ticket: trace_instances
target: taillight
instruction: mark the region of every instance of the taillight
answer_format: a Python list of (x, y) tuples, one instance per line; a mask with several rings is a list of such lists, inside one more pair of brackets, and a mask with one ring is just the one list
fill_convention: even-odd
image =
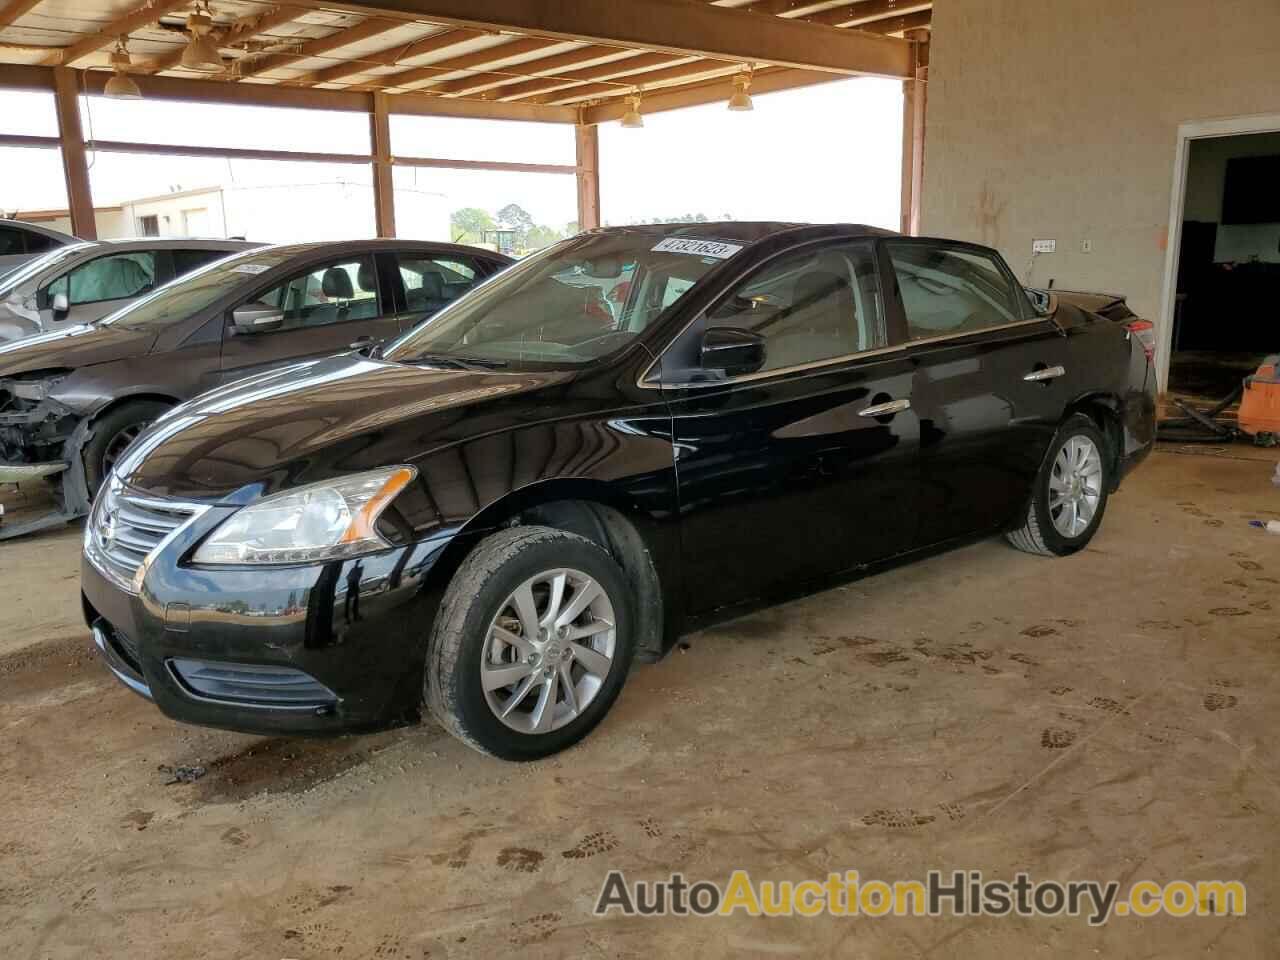
[(1155, 335), (1154, 324), (1147, 320), (1136, 320), (1126, 324), (1126, 331), (1138, 340), (1149, 362), (1153, 360), (1155, 349)]

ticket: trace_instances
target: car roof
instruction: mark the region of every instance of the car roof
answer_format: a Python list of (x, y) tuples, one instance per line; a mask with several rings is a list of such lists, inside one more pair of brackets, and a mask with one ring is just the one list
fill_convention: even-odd
[(63, 241), (65, 243), (77, 242), (78, 238), (59, 230), (39, 224), (21, 220), (0, 218), (0, 226), (20, 230)]
[(708, 221), (704, 222), (671, 222), (598, 228), (590, 232), (605, 235), (613, 233), (638, 233), (650, 235), (656, 238), (676, 237), (737, 242), (750, 244), (784, 234), (793, 234), (799, 239), (831, 235), (850, 236), (894, 236), (895, 232), (864, 224), (841, 223), (831, 224), (819, 224), (779, 221)]
[(510, 257), (489, 249), (440, 241), (418, 240), (395, 238), (371, 238), (362, 240), (314, 241), (301, 243), (271, 245), (270, 250), (275, 253), (291, 256), (316, 252), (331, 253), (340, 253), (346, 250), (354, 251), (375, 250), (416, 249), (465, 254), (479, 254), (505, 261), (511, 261)]
[(217, 238), (149, 237), (129, 237), (90, 241), (99, 245), (127, 249), (135, 248), (162, 249), (180, 248), (187, 249), (225, 249), (231, 251), (248, 250), (264, 246), (264, 243), (241, 240), (232, 240)]

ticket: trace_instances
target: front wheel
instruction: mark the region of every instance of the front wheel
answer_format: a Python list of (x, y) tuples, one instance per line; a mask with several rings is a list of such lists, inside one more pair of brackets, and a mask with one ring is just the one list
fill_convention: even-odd
[(633, 654), (631, 593), (620, 567), (604, 549), (582, 537), (553, 528), (532, 526), (506, 529), (482, 541), (460, 566), (444, 595), (429, 642), (424, 693), (429, 710), (448, 730), (474, 748), (507, 760), (533, 760), (562, 750), (586, 736), (612, 706), (625, 680)]
[(1106, 438), (1091, 419), (1080, 413), (1069, 418), (1058, 431), (1036, 480), (1025, 520), (1022, 526), (1006, 535), (1010, 542), (1021, 551), (1048, 556), (1066, 556), (1087, 546), (1099, 527), (1106, 507), (1110, 482), (1108, 448)]
[(153, 422), (170, 409), (170, 405), (159, 401), (131, 401), (120, 405), (97, 419), (92, 426), (92, 434), (83, 451), (83, 457), (87, 489), (91, 498), (95, 495), (113, 468), (136, 438)]

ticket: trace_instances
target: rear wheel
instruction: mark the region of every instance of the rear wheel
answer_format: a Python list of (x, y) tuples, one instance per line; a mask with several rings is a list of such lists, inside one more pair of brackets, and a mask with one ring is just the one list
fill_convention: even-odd
[(633, 653), (631, 594), (621, 569), (605, 550), (585, 538), (558, 529), (534, 526), (504, 530), (482, 541), (458, 569), (441, 603), (429, 643), (424, 694), (430, 711), (446, 728), (475, 749), (506, 759), (531, 760), (562, 750), (586, 736), (611, 707), (625, 680)]
[(142, 431), (169, 409), (170, 405), (160, 401), (135, 401), (122, 404), (93, 422), (91, 436), (83, 451), (83, 456), (87, 486), (90, 497), (95, 495), (110, 472), (128, 448)]
[(1067, 420), (1056, 435), (1036, 481), (1024, 524), (1006, 536), (1013, 545), (1026, 552), (1049, 556), (1064, 556), (1078, 551), (1089, 543), (1101, 522), (1108, 499), (1110, 455), (1106, 439), (1091, 418), (1077, 413)]

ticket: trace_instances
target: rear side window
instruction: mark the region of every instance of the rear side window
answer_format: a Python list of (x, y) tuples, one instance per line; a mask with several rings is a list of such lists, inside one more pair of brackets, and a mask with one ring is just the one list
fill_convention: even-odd
[(232, 251), (220, 250), (188, 249), (174, 249), (172, 253), (173, 259), (174, 277), (181, 276), (214, 261), (229, 255)]
[(46, 235), (32, 232), (26, 235), (26, 249), (27, 253), (43, 253), (48, 251), (59, 245), (57, 240)]
[(979, 331), (1026, 319), (1023, 300), (997, 255), (980, 251), (929, 244), (886, 241), (885, 246), (893, 266), (911, 340)]
[(0, 227), (0, 256), (17, 255), (25, 252), (24, 233), (16, 229)]
[(156, 256), (154, 251), (134, 251), (127, 253), (101, 257), (75, 268), (49, 285), (48, 292), (50, 297), (60, 293), (66, 295), (71, 306), (140, 296), (155, 286), (156, 272)]
[(481, 277), (477, 264), (467, 258), (449, 257), (435, 257), (409, 253), (397, 253), (396, 257), (398, 269), (404, 286), (407, 312), (426, 314), (435, 313), (472, 288)]

